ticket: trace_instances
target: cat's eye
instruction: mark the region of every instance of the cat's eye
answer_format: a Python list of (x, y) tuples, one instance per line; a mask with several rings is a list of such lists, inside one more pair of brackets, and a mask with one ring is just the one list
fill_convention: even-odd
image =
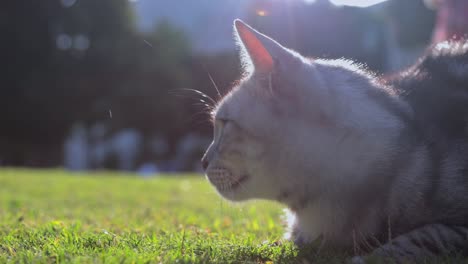
[(223, 132), (228, 124), (235, 125), (233, 126), (237, 127), (236, 123), (232, 120), (223, 118), (216, 118), (214, 122), (214, 135), (215, 139), (219, 139), (223, 133)]

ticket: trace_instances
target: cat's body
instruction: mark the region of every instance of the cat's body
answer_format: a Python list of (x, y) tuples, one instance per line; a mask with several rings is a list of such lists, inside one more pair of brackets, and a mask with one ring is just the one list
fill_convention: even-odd
[(289, 238), (300, 244), (305, 244), (321, 237), (324, 246), (401, 259), (430, 257), (439, 254), (468, 250), (468, 162), (465, 158), (468, 153), (468, 44), (438, 46), (416, 66), (393, 79), (381, 80), (344, 60), (328, 61), (305, 59), (237, 20), (234, 25), (244, 52), (245, 63), (251, 62), (250, 74), (220, 102), (214, 112), (215, 137), (203, 160), (210, 181), (223, 196), (231, 200), (243, 200), (255, 198), (275, 200), (288, 205), (290, 212)]

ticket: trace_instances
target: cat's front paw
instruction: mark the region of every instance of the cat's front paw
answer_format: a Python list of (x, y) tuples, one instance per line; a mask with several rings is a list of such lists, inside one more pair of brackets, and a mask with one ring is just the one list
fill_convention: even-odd
[(306, 237), (300, 234), (296, 234), (298, 235), (293, 236), (291, 240), (297, 247), (302, 248), (303, 248), (310, 244), (313, 241), (311, 241)]
[(288, 227), (287, 230), (289, 231), (285, 234), (284, 238), (292, 242), (299, 248), (310, 247), (312, 243), (313, 245), (320, 244), (321, 238), (322, 238), (320, 234), (315, 234), (310, 232), (306, 232), (302, 229), (296, 214), (286, 208), (285, 213), (285, 221)]
[(300, 228), (294, 227), (291, 232), (287, 235), (288, 239), (289, 240), (293, 242), (298, 248), (303, 248), (311, 244), (314, 240), (307, 236), (298, 229)]

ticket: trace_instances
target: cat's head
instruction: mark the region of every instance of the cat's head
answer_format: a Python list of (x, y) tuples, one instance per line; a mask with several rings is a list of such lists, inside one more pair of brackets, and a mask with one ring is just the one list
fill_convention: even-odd
[(213, 112), (214, 128), (214, 139), (202, 160), (208, 178), (222, 196), (231, 200), (242, 200), (254, 198), (278, 199), (292, 192), (320, 192), (327, 185), (342, 181), (345, 173), (353, 174), (370, 165), (383, 152), (387, 151), (391, 137), (400, 125), (393, 113), (378, 103), (379, 97), (386, 101), (390, 94), (372, 90), (374, 85), (371, 77), (346, 61), (323, 61), (306, 59), (297, 53), (285, 48), (270, 38), (258, 32), (239, 20), (235, 20), (234, 26), (241, 52), (242, 61), (247, 74), (232, 91), (221, 100)]

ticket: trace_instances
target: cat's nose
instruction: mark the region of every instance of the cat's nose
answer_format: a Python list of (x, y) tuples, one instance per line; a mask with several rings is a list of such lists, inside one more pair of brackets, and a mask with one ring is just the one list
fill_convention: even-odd
[(209, 161), (205, 158), (207, 157), (203, 157), (201, 161), (203, 170), (206, 170), (209, 164)]

